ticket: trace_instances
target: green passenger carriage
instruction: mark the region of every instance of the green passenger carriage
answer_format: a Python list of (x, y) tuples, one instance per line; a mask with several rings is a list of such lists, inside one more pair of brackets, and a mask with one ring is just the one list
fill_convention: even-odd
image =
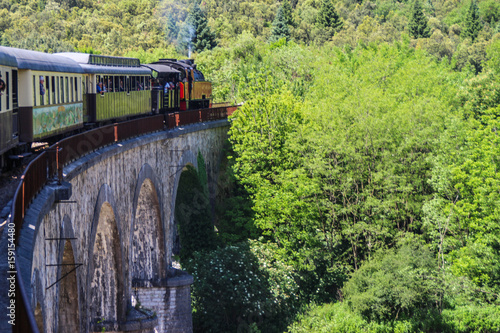
[(141, 67), (139, 59), (133, 58), (116, 57), (76, 53), (58, 53), (62, 56), (67, 57), (79, 63), (84, 72), (83, 80), (84, 92), (84, 122), (89, 123), (102, 123), (129, 118), (151, 113), (151, 87), (150, 82), (151, 70)]

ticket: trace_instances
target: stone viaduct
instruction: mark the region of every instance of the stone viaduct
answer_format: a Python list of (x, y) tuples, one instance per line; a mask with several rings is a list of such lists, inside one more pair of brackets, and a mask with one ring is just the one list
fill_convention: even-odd
[(192, 331), (190, 296), (191, 276), (173, 267), (172, 250), (176, 235), (174, 216), (176, 194), (182, 169), (190, 164), (197, 168), (197, 157), (200, 152), (205, 161), (211, 199), (215, 197), (218, 168), (229, 125), (227, 120), (196, 124), (173, 130), (153, 133), (111, 145), (75, 161), (64, 169), (63, 189), (72, 193), (60, 201), (61, 186), (46, 186), (31, 205), (26, 215), (17, 252), (23, 282), (27, 289), (36, 320), (41, 332), (188, 332)]

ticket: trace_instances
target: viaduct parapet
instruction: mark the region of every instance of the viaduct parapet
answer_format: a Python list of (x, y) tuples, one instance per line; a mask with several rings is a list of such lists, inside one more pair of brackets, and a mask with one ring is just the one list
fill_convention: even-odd
[(192, 332), (190, 297), (191, 276), (172, 267), (172, 251), (176, 234), (174, 215), (176, 194), (182, 169), (189, 165), (198, 168), (197, 157), (200, 152), (205, 161), (211, 200), (215, 197), (218, 168), (229, 125), (227, 119), (149, 134), (113, 144), (81, 158), (64, 168), (64, 181), (62, 185), (46, 186), (31, 205), (25, 217), (17, 250), (17, 259), (20, 263), (22, 280), (25, 287), (39, 328), (45, 332), (152, 332)]

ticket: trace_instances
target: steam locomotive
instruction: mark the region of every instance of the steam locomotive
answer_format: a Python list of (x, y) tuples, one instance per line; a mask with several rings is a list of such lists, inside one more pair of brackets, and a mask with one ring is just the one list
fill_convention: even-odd
[(77, 53), (64, 53), (52, 54), (0, 46), (0, 169), (5, 166), (9, 158), (20, 153), (20, 148), (30, 146), (32, 142), (54, 141), (64, 136), (89, 128), (148, 115), (183, 110), (211, 107), (212, 86), (197, 69), (192, 60), (163, 59), (151, 64), (140, 64), (140, 59)]

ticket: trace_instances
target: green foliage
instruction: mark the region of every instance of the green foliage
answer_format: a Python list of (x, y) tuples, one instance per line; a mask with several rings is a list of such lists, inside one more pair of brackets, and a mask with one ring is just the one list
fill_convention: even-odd
[(500, 246), (500, 230), (497, 221), (500, 213), (498, 209), (500, 202), (500, 197), (497, 190), (500, 185), (500, 177), (498, 173), (500, 164), (498, 148), (500, 141), (497, 131), (500, 124), (498, 118), (500, 107), (489, 111), (481, 119), (483, 124), (471, 119), (471, 126), (468, 131), (468, 139), (465, 148), (468, 153), (453, 169), (453, 179), (454, 187), (460, 192), (460, 198), (455, 205), (456, 218), (462, 232), (457, 238), (462, 240), (462, 247), (450, 253), (454, 264), (452, 267), (458, 276), (466, 275), (479, 286), (493, 287), (500, 292), (500, 257), (498, 253)]
[[(207, 176), (199, 176), (199, 174), (192, 166), (188, 165), (181, 175), (179, 182), (177, 193), (175, 211), (175, 218), (177, 225), (179, 236), (181, 250), (180, 251), (182, 261), (192, 257), (195, 251), (202, 250), (212, 250), (215, 246), (215, 236), (210, 204), (208, 196), (207, 184), (204, 180)], [(200, 172), (204, 171), (204, 167), (200, 166)]]
[[(331, 304), (325, 304), (321, 306), (310, 306), (307, 312), (301, 314), (293, 324), (288, 328), (288, 332), (293, 333), (316, 333), (339, 332), (358, 332), (362, 331), (367, 332), (377, 332), (375, 325), (369, 325), (367, 321), (361, 316), (350, 311), (346, 303), (335, 303)], [(372, 326), (369, 328), (366, 326)]]
[(129, 0), (93, 2), (85, 0), (77, 1), (47, 1), (45, 5), (25, 2), (9, 4), (8, 20), (15, 23), (1, 30), (2, 38), (10, 46), (32, 49), (49, 52), (69, 51), (91, 49), (97, 53), (111, 55), (122, 55), (126, 52), (139, 48), (146, 50), (153, 48), (161, 48), (166, 46), (163, 36), (162, 19), (153, 13), (157, 1), (151, 0), (142, 0), (134, 2)]
[(277, 13), (275, 18), (272, 24), (272, 31), (270, 39), (272, 41), (276, 41), (283, 38), (287, 40), (289, 39), (290, 35), (289, 29), (287, 23), (288, 19), (285, 16), (283, 6), (280, 6)]
[(225, 244), (232, 244), (250, 239), (257, 239), (260, 235), (259, 230), (254, 226), (253, 221), (254, 213), (253, 215), (251, 199), (249, 195), (241, 184), (236, 179), (232, 168), (233, 160), (227, 158), (230, 153), (226, 151), (221, 162), (218, 180), (218, 185), (216, 203), (216, 226), (218, 230), (218, 238)]
[(343, 24), (335, 9), (335, 8), (331, 0), (322, 0), (317, 19), (319, 25), (324, 28), (333, 28), (335, 31), (341, 28)]
[[(488, 69), (489, 70), (498, 75), (500, 74), (500, 39), (499, 39), (495, 41), (488, 47), (487, 52), (487, 57), (488, 59), (486, 65)], [(500, 28), (500, 24), (499, 22), (499, 26)]]
[(444, 310), (442, 314), (443, 319), (450, 326), (449, 332), (463, 333), (476, 332), (496, 332), (500, 331), (500, 308), (497, 306), (463, 306), (448, 310)]
[(480, 73), (483, 69), (483, 65), (487, 57), (486, 50), (488, 46), (488, 43), (481, 41), (477, 41), (472, 43), (471, 39), (465, 39), (459, 46), (459, 47), (453, 56), (452, 62), (457, 70), (466, 71), (470, 69), (476, 74)]
[(192, 291), (193, 309), (193, 323), (195, 332), (225, 332), (248, 331), (250, 327), (257, 328), (263, 332), (281, 332), (292, 318), (296, 310), (296, 296), (298, 292), (298, 288), (295, 282), (296, 276), (291, 267), (283, 263), (275, 256), (276, 246), (272, 244), (264, 244), (255, 242), (241, 243), (210, 251), (196, 252), (191, 260), (185, 262), (183, 266), (194, 278), (194, 283)]
[(435, 198), (428, 204), (428, 221), (435, 226), (439, 233), (439, 248), (441, 266), (445, 267), (447, 262), (456, 278), (465, 279), (471, 283), (466, 289), (473, 294), (468, 299), (480, 303), (498, 303), (500, 287), (499, 238), (500, 232), (497, 221), (499, 215), (498, 206), (500, 198), (497, 189), (500, 184), (498, 172), (500, 164), (498, 157), (499, 138), (497, 133), (500, 98), (500, 88), (491, 72), (469, 79), (458, 98), (463, 105), (463, 122), (450, 126), (449, 130), (443, 133), (441, 141), (443, 147), (441, 159), (433, 173), (433, 187), (437, 189)]
[(306, 138), (306, 143), (296, 144), (299, 151), (294, 155), (303, 156), (305, 170), (314, 181), (314, 204), (317, 208), (317, 229), (324, 231), (329, 243), (348, 245), (345, 254), (354, 266), (379, 247), (393, 243), (398, 232), (419, 230), (422, 213), (422, 204), (432, 192), (426, 180), (431, 173), (427, 158), (436, 146), (435, 133), (440, 131), (450, 110), (450, 102), (454, 95), (453, 78), (446, 82), (441, 79), (447, 69), (438, 66), (420, 53), (414, 53), (404, 46), (368, 49), (346, 50), (329, 59), (331, 66), (326, 66), (324, 60), (318, 68), (317, 78), (307, 97), (306, 111), (315, 124), (296, 137)]
[(471, 0), (471, 2), (466, 15), (464, 25), (464, 29), (461, 35), (465, 38), (469, 38), (473, 41), (476, 39), (482, 27), (481, 24), (479, 14), (479, 9), (475, 0)]
[(492, 27), (494, 28), (496, 25), (496, 23), (500, 21), (500, 4), (498, 1), (492, 0), (484, 0), (478, 3), (480, 15), (480, 17), (482, 17), (485, 22), (493, 23)]
[(176, 39), (176, 38), (179, 32), (179, 29), (171, 12), (168, 12), (167, 17), (167, 21), (166, 34), (171, 43), (172, 42)]
[(319, 306), (311, 306), (305, 313), (301, 314), (293, 324), (289, 326), (288, 332), (293, 333), (317, 333), (340, 332), (350, 333), (365, 332), (371, 333), (406, 332), (431, 332), (435, 331), (444, 332), (452, 332), (441, 320), (439, 313), (431, 311), (412, 318), (381, 322), (373, 321), (369, 321), (365, 318), (349, 309), (345, 301), (341, 303), (327, 304)]
[(148, 51), (141, 49), (142, 48), (133, 51), (129, 51), (124, 54), (124, 56), (138, 58), (142, 64), (146, 64), (158, 61), (159, 59), (166, 58), (171, 58), (176, 59), (181, 58), (180, 54), (176, 52), (174, 45), (170, 45), (166, 48), (159, 48), (149, 49)]
[(190, 15), (189, 19), (193, 24), (195, 28), (195, 34), (193, 40), (193, 45), (194, 51), (199, 52), (206, 50), (209, 50), (216, 46), (215, 35), (211, 29), (208, 25), (208, 21), (204, 12), (200, 8), (196, 3)]
[(177, 52), (181, 53), (181, 54), (189, 56), (189, 54), (193, 48), (193, 39), (195, 35), (195, 28), (190, 20), (186, 20), (179, 28), (179, 32), (177, 36), (177, 41), (176, 48)]
[(293, 14), (293, 10), (292, 8), (289, 0), (283, 0), (282, 4), (283, 12), (283, 16), (285, 20), (287, 25), (291, 25), (292, 26), (294, 25)]
[(311, 306), (305, 313), (301, 314), (293, 324), (288, 327), (288, 333), (316, 333), (339, 332), (351, 333), (364, 332), (374, 333), (401, 332), (435, 332), (452, 333), (495, 332), (500, 331), (500, 315), (498, 306), (466, 306), (443, 310), (442, 314), (431, 312), (413, 318), (382, 322), (368, 321), (358, 314), (351, 311), (345, 302), (341, 303), (327, 304), (319, 306)]
[(487, 72), (480, 75), (472, 77), (466, 81), (465, 87), (461, 90), (459, 95), (457, 96), (459, 101), (464, 106), (463, 115), (466, 118), (473, 118), (477, 120), (480, 120), (488, 114), (492, 115), (490, 109), (500, 105), (500, 82), (496, 81), (496, 76), (489, 72)]
[(423, 12), (420, 0), (414, 0), (414, 1), (408, 26), (409, 31), (412, 36), (416, 38), (426, 38), (430, 37), (430, 30), (427, 24), (427, 20), (428, 21)]
[(425, 248), (417, 245), (404, 245), (396, 250), (379, 251), (372, 259), (364, 263), (357, 271), (353, 273), (350, 279), (343, 288), (345, 299), (352, 310), (366, 318), (377, 320), (394, 320), (400, 316), (410, 318), (421, 311), (426, 312), (439, 304), (443, 293), (441, 282), (436, 278), (436, 262), (432, 253)]
[[(51, 51), (82, 50), (92, 50), (98, 54), (120, 55), (141, 49), (147, 51), (175, 46), (178, 52), (184, 55), (188, 54), (190, 45), (196, 52), (218, 45), (231, 48), (233, 41), (246, 32), (258, 39), (260, 43), (270, 40), (273, 29), (272, 23), (281, 5), (288, 32), (288, 39), (308, 45), (319, 45), (330, 42), (338, 46), (386, 42), (391, 43), (402, 39), (402, 34), (408, 32), (408, 21), (413, 1), (378, 0), (374, 1), (315, 1), (233, 0), (229, 1), (207, 0), (202, 3), (189, 0), (165, 0), (160, 2), (152, 0), (131, 1), (127, 0), (92, 2), (88, 0), (54, 1), (16, 1), (0, 0), (0, 15), (0, 40), (2, 45), (21, 46)], [(454, 1), (433, 1), (427, 0), (422, 9), (433, 17), (427, 24), (436, 36), (430, 45), (418, 45), (438, 56), (451, 58), (456, 49), (462, 50), (462, 60), (465, 48), (458, 48), (463, 41), (455, 37), (463, 28), (469, 3)], [(482, 0), (478, 2), (480, 17), (492, 27), (484, 30), (476, 37), (489, 45), (499, 21), (499, 5), (495, 0)], [(196, 35), (193, 31), (192, 15), (201, 7), (204, 18)], [(189, 44), (192, 38), (200, 38), (200, 43)]]

